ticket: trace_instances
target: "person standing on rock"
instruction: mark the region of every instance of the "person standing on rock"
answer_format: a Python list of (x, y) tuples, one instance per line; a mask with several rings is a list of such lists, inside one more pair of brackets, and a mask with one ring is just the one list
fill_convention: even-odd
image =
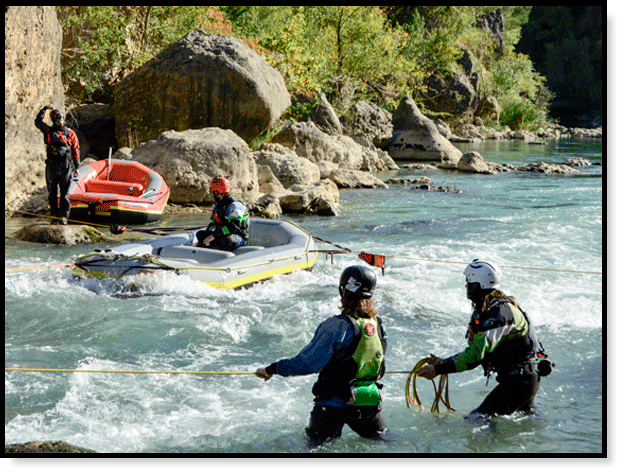
[(222, 250), (231, 251), (247, 244), (249, 239), (249, 217), (247, 209), (243, 202), (231, 196), (230, 191), (230, 183), (228, 179), (223, 177), (217, 177), (212, 180), (210, 187), (216, 203), (212, 213), (212, 220), (206, 229), (197, 232), (198, 246)]
[(385, 357), (388, 336), (379, 317), (372, 297), (376, 282), (376, 275), (369, 267), (355, 265), (345, 268), (341, 275), (339, 285), (342, 307), (342, 312), (323, 321), (316, 330), (311, 342), (292, 358), (282, 359), (267, 366), (258, 368), (254, 374), (266, 382), (275, 374), (286, 377), (319, 373), (318, 379), (312, 389), (314, 405), (306, 431), (310, 445), (314, 447), (340, 437), (345, 423), (363, 438), (378, 439), (386, 438), (387, 427), (381, 412), (381, 384), (377, 382), (385, 373)]
[[(48, 193), (48, 201), (53, 224), (62, 224), (66, 226), (70, 211), (69, 192), (72, 176), (78, 176), (78, 169), (80, 161), (79, 144), (76, 133), (65, 125), (64, 116), (62, 112), (51, 105), (45, 105), (35, 118), (35, 125), (44, 135), (44, 142), (46, 146), (46, 181)], [(50, 126), (43, 121), (47, 110), (52, 110), (49, 117), (54, 125)], [(60, 205), (58, 196), (60, 192)]]

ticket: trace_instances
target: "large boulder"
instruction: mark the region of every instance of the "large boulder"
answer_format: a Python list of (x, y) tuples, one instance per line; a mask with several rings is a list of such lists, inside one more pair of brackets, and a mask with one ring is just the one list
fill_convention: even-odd
[(459, 161), (457, 167), (458, 171), (473, 173), (489, 174), (493, 174), (498, 173), (489, 167), (487, 163), (478, 152), (471, 151), (464, 154)]
[(38, 243), (71, 245), (97, 243), (109, 240), (109, 238), (101, 232), (93, 227), (85, 225), (69, 225), (34, 224), (23, 227), (14, 234), (14, 238), (24, 241)]
[(54, 6), (5, 6), (5, 207), (13, 208), (18, 206), (27, 198), (27, 194), (45, 186), (45, 149), (42, 134), (34, 125), (35, 116), (44, 105), (51, 103), (57, 108), (64, 109), (64, 94), (61, 79), (61, 54), (62, 32)]
[(423, 81), (427, 88), (427, 93), (423, 100), (426, 107), (430, 110), (455, 116), (473, 113), (478, 104), (479, 98), (479, 69), (476, 59), (465, 49), (464, 54), (457, 62), (457, 66), (451, 65), (449, 71), (436, 71)]
[(327, 216), (340, 216), (339, 193), (338, 187), (332, 180), (324, 179), (310, 185), (295, 185), (292, 188), (281, 193), (277, 193), (281, 209), (286, 213), (294, 214), (307, 213), (312, 213)]
[(253, 153), (257, 165), (260, 166), (266, 165), (270, 168), (274, 177), (278, 179), (283, 186), (288, 188), (298, 184), (306, 185), (318, 182), (321, 178), (319, 167), (306, 158), (300, 157), (290, 150), (283, 147), (278, 144), (267, 144), (258, 151)]
[(210, 190), (210, 181), (217, 176), (223, 176), (229, 179), (232, 187), (232, 194), (246, 202), (258, 199), (259, 193), (256, 164), (247, 143), (231, 131), (217, 128), (205, 128), (180, 132), (168, 131), (162, 134), (158, 139), (142, 144), (131, 152), (131, 158), (153, 169), (161, 174), (170, 187), (170, 202), (175, 203), (190, 203), (198, 205), (209, 205), (215, 203)]
[(304, 116), (302, 120), (305, 121), (311, 121), (315, 123), (319, 129), (326, 133), (331, 134), (340, 135), (343, 133), (341, 123), (334, 109), (328, 101), (325, 95), (322, 92), (316, 104), (309, 113)]
[(330, 173), (329, 178), (340, 188), (388, 188), (388, 186), (381, 180), (370, 173), (363, 171), (352, 170), (336, 169)]
[(405, 96), (395, 111), (392, 120), (394, 129), (393, 136), (387, 148), (389, 155), (395, 160), (410, 161), (427, 160), (457, 163), (462, 155), (461, 151), (452, 145), (450, 141), (441, 135), (434, 122), (422, 114), (411, 97)]
[(388, 159), (382, 154), (378, 154), (377, 150), (370, 150), (358, 143), (350, 137), (342, 135), (330, 135), (322, 132), (312, 121), (287, 124), (277, 135), (273, 137), (272, 141), (292, 150), (298, 155), (308, 159), (314, 163), (325, 162), (334, 163), (342, 167), (354, 170), (364, 169), (374, 171), (384, 170), (395, 167), (394, 161)]
[(120, 146), (134, 146), (139, 143), (157, 138), (164, 131), (216, 127), (233, 130), (237, 135), (249, 142), (273, 125), (290, 105), (290, 98), (281, 75), (241, 40), (223, 35), (212, 35), (196, 29), (141, 66), (117, 85), (115, 89), (115, 106), (116, 134)]
[(374, 145), (382, 147), (389, 141), (392, 136), (393, 131), (392, 116), (389, 112), (370, 102), (362, 101), (358, 101), (348, 109), (340, 119), (345, 133), (354, 136), (363, 136), (372, 141)]

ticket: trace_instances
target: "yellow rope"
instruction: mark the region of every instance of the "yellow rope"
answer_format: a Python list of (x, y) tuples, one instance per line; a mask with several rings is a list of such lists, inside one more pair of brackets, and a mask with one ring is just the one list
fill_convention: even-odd
[(13, 268), (5, 268), (5, 273), (23, 272), (28, 271), (44, 269), (60, 268), (64, 267), (68, 267), (71, 265), (69, 264), (60, 264), (56, 265), (47, 265), (27, 267)]
[[(546, 268), (528, 267), (520, 266), (502, 265), (498, 265), (499, 267), (504, 268), (520, 269), (529, 270), (541, 271), (560, 272), (565, 273), (588, 274), (602, 275), (602, 272), (592, 271), (581, 271), (560, 269)], [(384, 258), (390, 258), (402, 260), (409, 260), (431, 262), (438, 263), (453, 264), (468, 265), (464, 262), (452, 261), (429, 259), (394, 256), (385, 255)]]
[(203, 375), (254, 375), (254, 372), (236, 372), (214, 371), (159, 371), (137, 370), (98, 370), (76, 369), (56, 369), (34, 368), (5, 368), (5, 372), (40, 372), (63, 373), (92, 373), (125, 374), (180, 374)]
[[(416, 382), (418, 377), (417, 373), (419, 369), (430, 362), (430, 358), (426, 357), (419, 361), (411, 371), (407, 379), (405, 392), (407, 407), (410, 408), (411, 404), (417, 404), (422, 410), (427, 410), (419, 399), (417, 391)], [(449, 396), (448, 377), (446, 374), (440, 376), (439, 384), (436, 387), (435, 379), (431, 381), (434, 387), (435, 395), (430, 412), (435, 413), (440, 413), (439, 403), (442, 402), (447, 408), (449, 412), (454, 412), (454, 410), (450, 405)]]
[[(38, 217), (49, 219), (60, 219), (60, 218), (52, 216), (39, 214), (37, 213), (16, 210), (5, 208), (5, 212), (14, 213), (18, 213)], [(68, 218), (66, 218), (68, 222), (72, 222), (76, 223), (90, 226), (95, 227), (103, 227), (108, 228), (111, 226), (107, 225), (101, 224), (82, 221), (77, 220)]]

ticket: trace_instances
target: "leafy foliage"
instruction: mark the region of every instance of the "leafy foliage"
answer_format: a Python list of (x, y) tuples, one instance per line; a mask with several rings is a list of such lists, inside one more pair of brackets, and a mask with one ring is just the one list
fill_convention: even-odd
[[(516, 52), (513, 47), (521, 37), (521, 28), (527, 24), (532, 7), (518, 6), (503, 6), (505, 54), (494, 54), (495, 42), (487, 31), (477, 26), (476, 19), (499, 7), (489, 6), (104, 6), (57, 6), (64, 29), (63, 71), (65, 84), (81, 84), (77, 91), (83, 98), (112, 101), (112, 87), (137, 67), (190, 31), (199, 28), (211, 33), (235, 36), (244, 40), (282, 74), (290, 92), (314, 98), (322, 90), (340, 113), (356, 100), (369, 100), (393, 110), (402, 95), (409, 94), (417, 100), (424, 91), (424, 79), (434, 71), (449, 71), (466, 49), (471, 50), (483, 68), (481, 76), (485, 90), (497, 98), (502, 108), (501, 123), (513, 127), (536, 127), (545, 123), (549, 102), (552, 98), (540, 73), (535, 71), (528, 56)], [(588, 76), (579, 72), (573, 85), (568, 83), (565, 64), (554, 60), (566, 55), (571, 58), (571, 43), (550, 41), (541, 52), (552, 76), (578, 93), (587, 89)], [(567, 33), (569, 25), (562, 18), (558, 23), (562, 34)], [(540, 28), (531, 33), (539, 41)]]

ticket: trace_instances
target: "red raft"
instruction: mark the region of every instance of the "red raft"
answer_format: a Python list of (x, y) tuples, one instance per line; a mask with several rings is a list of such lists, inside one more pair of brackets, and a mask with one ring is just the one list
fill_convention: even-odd
[(141, 224), (159, 220), (163, 212), (169, 196), (169, 187), (161, 175), (139, 162), (111, 159), (93, 162), (79, 167), (79, 176), (75, 178), (70, 187), (71, 219), (93, 222), (108, 222)]

